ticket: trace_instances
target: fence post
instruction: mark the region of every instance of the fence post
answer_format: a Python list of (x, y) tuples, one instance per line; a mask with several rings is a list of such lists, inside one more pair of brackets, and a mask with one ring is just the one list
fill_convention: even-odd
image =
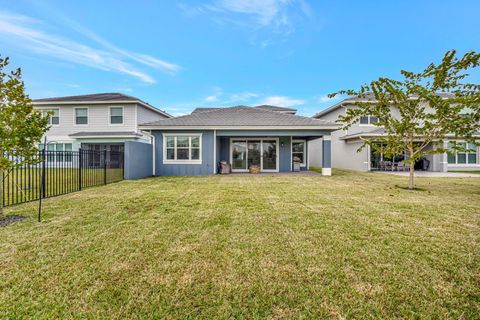
[(82, 148), (79, 148), (78, 153), (79, 153), (78, 162), (79, 162), (78, 167), (79, 165), (78, 172), (78, 188), (80, 192), (82, 189), (82, 169), (83, 163)]
[(105, 147), (103, 155), (104, 165), (104, 183), (106, 186), (107, 182), (107, 151)]
[(46, 144), (42, 150), (42, 169), (41, 188), (41, 193), (40, 197), (43, 198), (47, 197), (46, 196)]

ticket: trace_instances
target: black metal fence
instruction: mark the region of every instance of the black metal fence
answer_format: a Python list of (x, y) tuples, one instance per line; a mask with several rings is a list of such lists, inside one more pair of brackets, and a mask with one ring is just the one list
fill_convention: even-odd
[(53, 151), (41, 150), (35, 156), (35, 164), (22, 164), (22, 159), (6, 156), (17, 164), (10, 169), (3, 172), (3, 177), (0, 177), (3, 188), (3, 200), (0, 204), (4, 207), (27, 202), (61, 195), (81, 190), (85, 188), (106, 184), (123, 180), (124, 174), (124, 153), (117, 151), (97, 151), (80, 149), (79, 151)]

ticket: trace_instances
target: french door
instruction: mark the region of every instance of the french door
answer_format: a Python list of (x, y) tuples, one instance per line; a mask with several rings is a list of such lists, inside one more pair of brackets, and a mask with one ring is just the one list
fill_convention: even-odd
[(247, 172), (251, 165), (259, 165), (262, 172), (278, 172), (278, 139), (272, 138), (259, 139), (257, 138), (239, 138), (237, 139), (231, 139), (230, 143), (231, 147), (230, 158), (231, 156), (232, 171), (237, 172)]

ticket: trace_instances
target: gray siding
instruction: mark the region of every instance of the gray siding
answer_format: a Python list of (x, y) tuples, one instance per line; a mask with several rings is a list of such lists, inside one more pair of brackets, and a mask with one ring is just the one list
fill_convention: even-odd
[(153, 145), (144, 143), (132, 141), (127, 141), (129, 142), (125, 142), (124, 157), (125, 155), (124, 168), (124, 178), (127, 180), (133, 180), (147, 177), (152, 176), (153, 172), (153, 164), (152, 157), (153, 153), (152, 146)]
[(291, 137), (280, 137), (279, 140), (280, 145), (279, 148), (279, 171), (282, 172), (288, 172), (292, 170), (291, 157)]
[[(151, 131), (155, 138), (155, 174), (158, 176), (186, 176), (207, 175), (214, 174), (214, 135), (213, 130), (204, 131), (194, 130), (190, 130), (186, 131)], [(163, 164), (163, 133), (202, 133), (202, 164)]]

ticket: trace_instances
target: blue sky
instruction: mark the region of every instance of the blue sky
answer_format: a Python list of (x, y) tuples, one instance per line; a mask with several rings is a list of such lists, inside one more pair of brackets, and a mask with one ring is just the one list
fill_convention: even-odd
[(326, 98), (326, 94), (342, 89), (358, 88), (362, 84), (381, 76), (398, 77), (400, 69), (419, 71), (431, 62), (438, 61), (448, 49), (455, 48), (461, 53), (471, 50), (480, 51), (480, 1), (341, 1), (273, 0), (141, 1), (22, 1), (0, 0), (0, 54), (11, 58), (12, 65), (22, 68), (28, 93), (35, 98), (103, 92), (121, 92), (135, 96), (175, 115), (185, 114), (200, 106), (254, 105), (264, 103), (298, 108), (300, 114), (309, 116), (336, 102)]

